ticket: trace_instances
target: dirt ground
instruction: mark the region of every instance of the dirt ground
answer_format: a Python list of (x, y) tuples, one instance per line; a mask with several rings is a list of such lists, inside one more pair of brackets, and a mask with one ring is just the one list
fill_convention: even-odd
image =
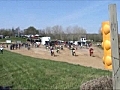
[(80, 49), (80, 48), (76, 50), (76, 52), (77, 56), (72, 56), (71, 54), (71, 50), (70, 50), (66, 48), (63, 49), (65, 50), (60, 50), (60, 54), (59, 54), (55, 52), (56, 57), (55, 55), (55, 57), (50, 55), (50, 51), (45, 49), (45, 47), (43, 46), (38, 47), (40, 48), (32, 48), (29, 50), (26, 49), (28, 48), (24, 48), (24, 47), (20, 49), (14, 50), (10, 50), (9, 48), (6, 50), (9, 50), (13, 52), (20, 53), (20, 54), (29, 56), (39, 58), (48, 59), (57, 61), (66, 62), (74, 64), (79, 64), (84, 66), (96, 68), (100, 69), (104, 69), (105, 71), (104, 65), (102, 61), (103, 51), (99, 48), (94, 46), (93, 49), (94, 47), (94, 56), (96, 57), (90, 57), (89, 54), (89, 49)]

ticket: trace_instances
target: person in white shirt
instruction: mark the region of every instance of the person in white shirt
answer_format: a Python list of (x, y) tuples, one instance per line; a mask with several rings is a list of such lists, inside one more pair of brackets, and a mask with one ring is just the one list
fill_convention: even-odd
[(3, 55), (3, 47), (1, 45), (0, 50)]

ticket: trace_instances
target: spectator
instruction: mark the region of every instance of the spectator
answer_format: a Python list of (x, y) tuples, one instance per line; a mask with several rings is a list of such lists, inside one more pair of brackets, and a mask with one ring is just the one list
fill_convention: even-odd
[(3, 55), (3, 46), (2, 47), (1, 45), (0, 50)]

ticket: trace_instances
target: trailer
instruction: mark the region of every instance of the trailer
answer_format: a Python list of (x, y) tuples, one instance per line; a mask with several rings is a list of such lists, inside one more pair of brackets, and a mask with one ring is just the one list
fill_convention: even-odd
[(52, 39), (49, 37), (41, 37), (41, 44), (44, 45), (45, 45), (46, 41), (50, 41)]

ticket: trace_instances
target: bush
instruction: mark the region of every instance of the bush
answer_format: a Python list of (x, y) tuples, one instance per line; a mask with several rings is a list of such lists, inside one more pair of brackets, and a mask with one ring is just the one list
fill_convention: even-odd
[(106, 77), (104, 76), (102, 77), (88, 81), (89, 82), (84, 83), (80, 86), (80, 90), (113, 90), (112, 78), (107, 76)]

